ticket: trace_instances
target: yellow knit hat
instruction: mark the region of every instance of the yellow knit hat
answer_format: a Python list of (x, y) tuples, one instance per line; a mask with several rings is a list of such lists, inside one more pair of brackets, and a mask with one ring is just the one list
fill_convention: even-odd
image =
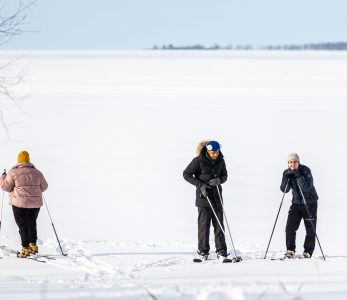
[(18, 163), (22, 163), (24, 162), (29, 163), (30, 161), (30, 157), (28, 152), (26, 151), (21, 151), (18, 155)]

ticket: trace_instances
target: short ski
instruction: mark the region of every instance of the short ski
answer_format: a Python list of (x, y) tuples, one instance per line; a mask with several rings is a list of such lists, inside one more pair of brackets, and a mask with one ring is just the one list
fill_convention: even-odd
[[(38, 254), (31, 254), (31, 255), (25, 258), (18, 258), (21, 259), (28, 259), (33, 260), (39, 262), (46, 263), (48, 259), (49, 260), (55, 260), (55, 258), (47, 256), (48, 255)], [(19, 252), (10, 248), (6, 246), (0, 246), (0, 249), (9, 254), (10, 256), (15, 257), (17, 258), (17, 254), (21, 252)]]
[(40, 259), (55, 260), (56, 260), (56, 258), (48, 255), (42, 254), (30, 254), (30, 257), (32, 257)]
[[(272, 257), (271, 260), (274, 261), (281, 261), (288, 260), (290, 259), (285, 256), (281, 256), (283, 257)], [(289, 258), (292, 259), (296, 259), (294, 258)]]
[(301, 258), (301, 255), (296, 255), (292, 258), (289, 258), (285, 256), (281, 257), (274, 257), (270, 259), (273, 261), (275, 261), (278, 260), (276, 261), (280, 260), (278, 261), (291, 260), (296, 260)]
[(25, 258), (20, 258), (23, 259), (27, 259), (42, 263), (47, 263), (47, 261), (48, 260), (37, 257), (31, 256), (29, 256)]
[[(221, 263), (234, 263), (239, 262), (234, 259), (235, 258), (231, 259), (227, 258), (223, 260), (220, 260), (216, 258), (217, 259), (206, 259), (209, 261), (219, 261)], [(195, 263), (203, 263), (201, 262), (205, 261), (207, 260), (203, 260), (199, 258), (194, 258), (193, 261)]]
[(198, 251), (197, 252), (198, 256), (193, 259), (193, 262), (197, 263), (201, 263), (203, 261), (208, 259), (209, 253), (206, 253), (208, 254)]
[(224, 257), (222, 255), (219, 259), (221, 263), (237, 263), (242, 261), (242, 260), (241, 256), (235, 256), (232, 258), (228, 258), (227, 256), (230, 256), (228, 255), (231, 253), (228, 253), (227, 255), (226, 257)]
[(233, 263), (234, 262), (233, 259), (232, 259), (227, 258), (220, 261), (222, 263)]

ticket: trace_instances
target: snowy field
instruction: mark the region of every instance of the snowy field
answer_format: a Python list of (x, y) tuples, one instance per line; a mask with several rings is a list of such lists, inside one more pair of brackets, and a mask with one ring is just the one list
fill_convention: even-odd
[[(347, 125), (347, 52), (168, 52), (153, 51), (109, 52), (33, 52), (27, 53), (21, 64), (27, 63), (25, 81), (17, 90), (18, 94), (28, 96), (19, 102), (23, 113), (13, 104), (0, 98), (11, 140), (2, 129), (0, 167), (10, 169), (16, 162), (18, 152), (25, 149), (31, 154), (31, 160), (45, 175), (49, 184), (45, 197), (67, 257), (61, 257), (46, 209), (42, 207), (38, 222), (41, 253), (51, 254), (56, 259), (41, 263), (30, 260), (19, 260), (0, 250), (0, 299), (212, 299), (252, 300), (261, 299), (347, 299), (347, 260), (345, 174), (347, 143), (345, 132)], [(194, 205), (194, 187), (183, 180), (181, 173), (194, 156), (197, 143), (203, 139), (215, 139), (221, 142), (230, 178), (224, 185), (225, 207), (236, 247), (245, 260), (238, 264), (220, 264), (214, 260), (198, 265), (192, 263), (197, 239), (197, 211)], [(317, 232), (327, 259), (323, 261), (318, 246), (312, 260), (278, 261), (262, 260), (282, 196), (279, 187), (288, 152), (298, 152), (302, 162), (311, 168), (319, 197)], [(5, 193), (0, 244), (19, 250), (18, 231)], [(281, 255), (285, 250), (284, 228), (291, 198), (286, 195), (268, 257)], [(23, 53), (3, 51), (0, 60), (1, 64)], [(300, 228), (297, 238), (297, 251), (302, 252), (304, 229)]]

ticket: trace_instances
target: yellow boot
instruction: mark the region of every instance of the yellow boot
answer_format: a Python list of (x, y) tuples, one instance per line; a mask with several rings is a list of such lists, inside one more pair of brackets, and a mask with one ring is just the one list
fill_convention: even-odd
[(25, 247), (22, 247), (22, 251), (17, 253), (17, 257), (20, 258), (28, 258), (26, 257), (30, 256), (30, 252), (29, 248)]
[(39, 253), (38, 252), (38, 245), (37, 247), (36, 243), (29, 243), (29, 247), (30, 253), (35, 254)]

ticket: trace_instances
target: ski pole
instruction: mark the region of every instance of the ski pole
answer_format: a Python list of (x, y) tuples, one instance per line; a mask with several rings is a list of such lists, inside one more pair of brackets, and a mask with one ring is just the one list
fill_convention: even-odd
[(305, 208), (309, 218), (310, 223), (314, 232), (316, 238), (320, 248), (324, 261), (326, 261), (325, 255), (324, 254), (319, 240), (317, 235), (316, 230), (311, 217), (310, 214), (307, 204), (307, 203), (301, 188), (298, 182), (298, 180), (295, 181), (297, 181), (297, 185), (300, 191), (304, 204)]
[(4, 191), (2, 191), (2, 199), (1, 208), (0, 223), (0, 233), (1, 231), (2, 217), (3, 209), (4, 195)]
[(289, 182), (290, 178), (288, 178), (287, 184), (286, 184), (282, 198), (278, 212), (276, 218), (272, 231), (270, 238), (265, 254), (264, 259), (266, 259), (267, 253), (272, 239), (273, 235), (277, 222), (279, 215), (283, 202), (286, 192)]
[(48, 212), (51, 222), (53, 228), (56, 236), (56, 238), (58, 242), (61, 252), (63, 256), (67, 256), (68, 254), (66, 253), (65, 255), (64, 253), (61, 246), (56, 230), (52, 219), (49, 211), (48, 206), (45, 199), (43, 195), (42, 196), (43, 199)]
[[(2, 192), (1, 210), (0, 217), (0, 231), (1, 233), (2, 218), (3, 209), (4, 195), (4, 189)], [(6, 175), (6, 169), (3, 170), (3, 175)]]
[(228, 238), (225, 233), (225, 231), (222, 225), (221, 224), (221, 223), (212, 205), (208, 196), (206, 198), (214, 214), (221, 229), (223, 233), (225, 238), (226, 238), (230, 245), (231, 245), (231, 244)]
[(234, 257), (236, 262), (240, 262), (242, 259), (241, 257), (236, 255), (236, 251), (234, 243), (232, 237), (230, 229), (228, 220), (225, 212), (224, 205), (224, 201), (220, 192), (219, 187), (218, 185), (217, 187), (218, 194), (221, 204), (222, 204), (223, 214), (224, 217), (226, 222), (228, 231), (234, 254)]

